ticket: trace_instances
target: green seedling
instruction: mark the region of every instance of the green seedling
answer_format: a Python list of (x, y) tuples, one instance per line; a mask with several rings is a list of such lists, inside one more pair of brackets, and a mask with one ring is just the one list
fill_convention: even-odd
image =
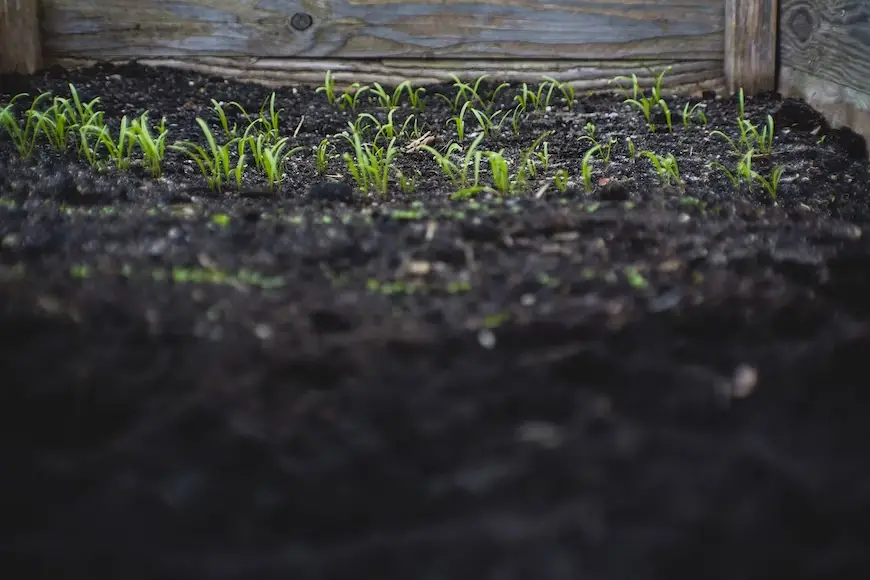
[(45, 136), (52, 147), (59, 152), (67, 151), (71, 138), (77, 130), (77, 126), (74, 120), (69, 117), (66, 110), (67, 100), (60, 97), (55, 97), (53, 104), (44, 111), (33, 111), (32, 115), (36, 118), (38, 128)]
[(554, 185), (559, 192), (563, 193), (567, 190), (569, 175), (566, 169), (560, 169), (555, 172), (553, 179)]
[(758, 127), (747, 120), (743, 119), (741, 124), (744, 128), (743, 139), (745, 143), (750, 144), (754, 141), (754, 146), (760, 155), (771, 155), (773, 148), (774, 132), (774, 120), (772, 116), (768, 114), (766, 124), (759, 133)]
[(275, 187), (284, 179), (283, 170), (287, 160), (293, 155), (303, 150), (303, 147), (288, 148), (289, 138), (284, 137), (275, 142), (257, 149), (257, 153), (259, 157), (256, 164), (261, 167), (267, 182), (270, 191), (274, 191)]
[(627, 136), (626, 141), (627, 148), (630, 159), (634, 160), (636, 156), (636, 146), (631, 138)]
[[(227, 139), (231, 139), (238, 136), (238, 126), (235, 124), (230, 128), (228, 117), (223, 104), (211, 98), (212, 107), (215, 113)], [(248, 121), (249, 128), (252, 121), (246, 110), (237, 102), (231, 102), (226, 105), (236, 107)]]
[(669, 132), (673, 132), (672, 115), (669, 107), (663, 99), (659, 99), (658, 106), (665, 116), (666, 123)]
[(380, 107), (388, 109), (397, 109), (401, 104), (401, 98), (403, 93), (407, 94), (409, 103), (413, 109), (420, 109), (422, 104), (421, 96), (425, 93), (425, 88), (419, 88), (414, 90), (410, 82), (406, 80), (396, 87), (391, 95), (379, 83), (375, 82), (370, 90), (375, 96)]
[[(666, 104), (664, 104), (663, 95), (661, 87), (663, 78), (666, 73), (670, 71), (672, 67), (667, 67), (660, 74), (656, 76), (656, 80), (651, 90), (651, 96), (647, 97), (640, 86), (637, 74), (632, 74), (631, 77), (620, 76), (615, 78), (612, 82), (619, 83), (625, 81), (631, 81), (631, 97), (628, 96), (628, 90), (620, 85), (619, 89), (627, 98), (623, 101), (641, 112), (648, 127), (651, 132), (655, 132), (656, 127), (652, 120), (652, 110), (656, 106), (668, 108)], [(669, 108), (665, 114), (668, 119), (670, 116)]]
[[(498, 132), (508, 117), (508, 115), (502, 110), (497, 111), (491, 115), (487, 115), (483, 110), (471, 107), (471, 112), (477, 121), (479, 127), (487, 137), (494, 132)], [(499, 116), (502, 119), (498, 120)]]
[(542, 144), (542, 151), (534, 153), (540, 163), (543, 171), (547, 171), (549, 167), (549, 142), (545, 140)]
[(521, 189), (525, 187), (528, 177), (536, 175), (537, 170), (533, 161), (533, 157), (538, 155), (538, 149), (553, 132), (547, 131), (534, 140), (528, 149), (524, 151), (520, 159), (519, 165), (515, 182), (517, 187)]
[(452, 122), (455, 126), (458, 141), (460, 142), (464, 141), (465, 135), (465, 116), (471, 104), (468, 100), (462, 106), (458, 114), (446, 121), (448, 127)]
[(684, 128), (688, 131), (691, 121), (696, 118), (703, 126), (706, 126), (708, 122), (704, 109), (707, 105), (704, 103), (697, 103), (690, 107), (690, 103), (688, 101), (684, 106), (682, 112), (682, 120)]
[(130, 125), (130, 130), (134, 137), (134, 143), (139, 147), (143, 157), (143, 165), (153, 178), (159, 177), (162, 172), (162, 163), (165, 155), (166, 141), (168, 133), (166, 126), (166, 120), (164, 116), (155, 129), (156, 135), (152, 134), (148, 120), (148, 113), (146, 110), (138, 119), (134, 119)]
[(519, 135), (522, 122), (526, 118), (525, 110), (518, 106), (513, 111), (511, 118), (511, 124), (514, 135)]
[(514, 184), (511, 181), (508, 162), (503, 158), (503, 150), (498, 152), (487, 151), (483, 153), (489, 162), (490, 172), (493, 186), (496, 191), (504, 195), (511, 193)]
[(779, 184), (783, 173), (785, 169), (783, 165), (779, 165), (774, 167), (769, 176), (765, 178), (755, 171), (752, 172), (752, 178), (761, 185), (772, 199), (776, 199)]
[(718, 130), (711, 131), (709, 135), (720, 137), (726, 141), (731, 148), (733, 153), (738, 155), (742, 155), (748, 151), (752, 150), (760, 155), (768, 155), (772, 154), (775, 131), (773, 116), (768, 115), (766, 125), (759, 131), (758, 127), (745, 118), (738, 119), (739, 138), (736, 142), (722, 131)]
[(327, 173), (330, 160), (336, 156), (329, 151), (330, 145), (329, 138), (324, 138), (315, 149), (315, 168), (318, 175), (323, 175)]
[(486, 111), (490, 108), (495, 99), (496, 94), (504, 87), (508, 86), (506, 82), (496, 88), (488, 103), (480, 94), (480, 85), (489, 76), (485, 74), (477, 78), (473, 86), (463, 81), (455, 74), (449, 74), (453, 80), (453, 86), (458, 90), (455, 96), (452, 100), (443, 94), (436, 95), (447, 103), (453, 113), (457, 113), (465, 103), (479, 103)]
[(678, 185), (682, 185), (677, 162), (673, 154), (669, 153), (663, 156), (654, 153), (650, 151), (641, 151), (640, 153), (648, 158), (654, 167), (661, 182), (664, 186), (669, 186), (673, 183)]
[(616, 137), (610, 136), (604, 144), (595, 139), (596, 127), (593, 123), (589, 122), (584, 127), (587, 133), (579, 138), (582, 141), (589, 141), (591, 145), (599, 147), (596, 150), (605, 163), (609, 163), (611, 157), (612, 147), (617, 141)]
[[(409, 134), (412, 121), (416, 121), (413, 114), (408, 116), (402, 124), (400, 128), (396, 129), (396, 124), (393, 118), (395, 109), (392, 109), (388, 112), (386, 121), (382, 123), (372, 115), (368, 113), (361, 113), (356, 121), (366, 120), (371, 122), (366, 128), (375, 127), (377, 131), (373, 139), (375, 145), (382, 137), (388, 141), (394, 138), (399, 139), (403, 139)], [(361, 136), (364, 133), (360, 132)]]
[[(276, 138), (280, 131), (279, 122), (280, 124), (279, 117), (283, 109), (276, 110), (275, 105), (276, 94), (273, 91), (270, 96), (264, 102), (259, 112), (259, 121), (266, 131), (271, 131)], [(296, 131), (298, 133), (299, 129), (298, 127)]]
[(544, 80), (550, 83), (560, 91), (568, 109), (572, 109), (575, 101), (575, 91), (573, 87), (570, 83), (563, 83), (550, 76), (544, 76)]
[(328, 105), (335, 105), (337, 101), (337, 97), (335, 91), (335, 82), (331, 71), (327, 70), (325, 77), (323, 86), (319, 87), (314, 91), (317, 93), (324, 93), (327, 99)]
[(386, 147), (380, 147), (375, 144), (363, 143), (358, 133), (353, 130), (353, 125), (348, 123), (350, 131), (341, 134), (351, 145), (353, 152), (343, 154), (343, 158), (352, 177), (363, 191), (368, 192), (373, 191), (385, 196), (389, 191), (390, 173), (393, 168), (393, 162), (399, 152), (395, 146), (396, 138), (392, 138)]
[[(196, 164), (212, 189), (221, 191), (224, 181), (229, 179), (235, 171), (237, 182), (241, 182), (241, 172), (245, 162), (244, 143), (248, 142), (248, 138), (242, 139), (237, 138), (219, 146), (208, 124), (201, 118), (196, 119), (207, 142), (207, 149), (197, 143), (189, 141), (178, 142), (170, 146), (170, 149), (177, 151), (190, 157)], [(240, 154), (235, 169), (230, 164), (230, 148), (241, 141)]]
[[(416, 189), (416, 185), (414, 181), (406, 176), (401, 170), (397, 169), (395, 171), (399, 185), (400, 191), (405, 194), (413, 193)], [(418, 174), (419, 177), (419, 171)]]
[(364, 86), (357, 82), (351, 84), (339, 98), (337, 102), (339, 109), (343, 111), (349, 109), (355, 112), (363, 95), (370, 90), (370, 87)]
[(593, 155), (600, 154), (599, 150), (601, 149), (600, 145), (595, 144), (584, 154), (581, 165), (581, 174), (586, 192), (588, 193), (592, 191), (592, 168), (591, 163)]
[(497, 151), (484, 151), (479, 153), (488, 160), (492, 186), (485, 189), (503, 195), (507, 195), (525, 190), (529, 179), (537, 175), (537, 167), (533, 159), (538, 153), (538, 149), (550, 133), (547, 132), (537, 138), (522, 154), (518, 163), (516, 172), (511, 175), (509, 162), (503, 157), (503, 150)]
[(82, 143), (88, 143), (86, 135), (95, 135), (96, 141), (92, 154), (95, 159), (97, 148), (101, 145), (106, 151), (108, 156), (116, 170), (121, 171), (128, 170), (132, 162), (133, 151), (137, 143), (137, 137), (128, 118), (125, 114), (121, 120), (116, 140), (112, 137), (110, 129), (106, 126), (89, 125), (81, 128)]
[[(480, 165), (483, 153), (478, 148), (484, 136), (481, 132), (467, 149), (459, 165), (450, 157), (462, 151), (462, 147), (456, 142), (451, 143), (443, 154), (430, 146), (424, 144), (420, 149), (430, 153), (443, 173), (454, 185), (462, 190), (470, 188), (477, 188), (479, 184)], [(469, 173), (472, 169), (473, 180), (469, 181)]]
[(711, 168), (719, 169), (729, 180), (736, 189), (742, 181), (751, 186), (752, 176), (752, 161), (754, 154), (754, 150), (750, 150), (743, 154), (734, 171), (729, 170), (726, 166), (719, 162), (715, 161), (710, 162), (706, 165)]

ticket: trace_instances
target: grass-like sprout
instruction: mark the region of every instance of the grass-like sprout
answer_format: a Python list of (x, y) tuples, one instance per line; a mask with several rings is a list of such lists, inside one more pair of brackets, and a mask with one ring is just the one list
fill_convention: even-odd
[(636, 145), (630, 137), (627, 137), (625, 140), (629, 156), (630, 159), (634, 160), (636, 156)]
[(315, 93), (324, 93), (327, 99), (328, 105), (335, 105), (337, 101), (337, 97), (335, 91), (335, 82), (331, 71), (327, 70), (325, 74), (324, 84), (320, 87), (316, 88)]
[(452, 123), (455, 125), (458, 141), (460, 142), (464, 141), (465, 135), (465, 116), (468, 110), (471, 105), (471, 101), (466, 101), (461, 107), (460, 111), (455, 115), (446, 121), (446, 126)]
[[(80, 129), (85, 126), (103, 126), (103, 113), (94, 109), (100, 99), (94, 99), (87, 103), (82, 102), (73, 84), (68, 84), (70, 92), (70, 98), (54, 97), (51, 105), (44, 111), (39, 111), (33, 106), (27, 114), (36, 119), (38, 131), (43, 133), (51, 146), (56, 150), (62, 152), (67, 150), (71, 142), (75, 142), (80, 133)], [(82, 149), (80, 142), (78, 148), (80, 155), (88, 157), (87, 152)]]
[(416, 189), (416, 185), (414, 181), (408, 177), (400, 170), (396, 168), (395, 172), (399, 185), (400, 191), (405, 194), (413, 193)]
[(137, 119), (133, 119), (130, 125), (130, 131), (134, 138), (134, 143), (139, 147), (143, 157), (143, 165), (152, 177), (159, 177), (162, 173), (162, 165), (165, 153), (167, 133), (165, 116), (155, 128), (156, 135), (152, 135), (148, 120), (148, 112), (146, 111)]
[[(624, 102), (638, 109), (642, 114), (650, 132), (655, 132), (656, 127), (652, 120), (652, 116), (653, 108), (657, 106), (662, 107), (668, 107), (664, 103), (662, 90), (661, 88), (664, 75), (671, 70), (672, 67), (666, 67), (660, 74), (656, 76), (656, 80), (651, 90), (651, 96), (646, 96), (639, 83), (637, 75), (633, 74), (629, 77), (621, 76), (617, 77), (611, 81), (618, 84), (624, 81), (631, 81), (631, 97), (628, 96), (628, 90), (619, 84), (619, 89), (626, 97)], [(671, 117), (669, 109), (665, 114), (668, 119)]]
[(453, 80), (453, 87), (457, 89), (456, 95), (452, 99), (440, 93), (436, 95), (447, 103), (453, 113), (458, 113), (465, 103), (479, 103), (486, 111), (490, 108), (495, 99), (495, 95), (508, 84), (504, 83), (496, 89), (488, 102), (480, 94), (480, 85), (489, 76), (485, 74), (477, 78), (473, 86), (463, 81), (456, 74), (449, 74)]
[(349, 109), (355, 112), (363, 95), (370, 90), (369, 86), (354, 82), (348, 87), (342, 95), (338, 98), (337, 103), (339, 109), (343, 111)]
[[(551, 106), (552, 99), (554, 91), (559, 87), (559, 82), (553, 79), (549, 79), (539, 83), (537, 91), (532, 91), (525, 82), (523, 83), (519, 94), (514, 97), (517, 102), (524, 110), (530, 109), (537, 111), (542, 111)], [(562, 89), (563, 95), (567, 92)], [(571, 90), (573, 95), (573, 87)]]
[(693, 105), (688, 101), (684, 106), (682, 112), (682, 122), (685, 129), (688, 130), (693, 119), (697, 119), (703, 126), (706, 126), (708, 122), (704, 109), (707, 105), (704, 103), (697, 103)]
[(751, 149), (742, 155), (733, 172), (722, 164), (715, 161), (708, 163), (708, 167), (719, 169), (729, 180), (735, 188), (739, 186), (741, 182), (751, 187), (753, 182), (759, 183), (771, 198), (775, 198), (777, 194), (779, 184), (786, 167), (779, 165), (774, 167), (767, 179), (753, 169), (752, 161), (756, 151)]
[(375, 144), (363, 143), (358, 133), (353, 130), (353, 125), (349, 123), (350, 131), (342, 134), (351, 145), (353, 152), (343, 154), (343, 158), (352, 177), (363, 191), (367, 192), (374, 191), (385, 196), (389, 190), (389, 183), (390, 173), (393, 169), (393, 162), (399, 152), (395, 145), (396, 137), (392, 138), (387, 146), (381, 148)]
[[(245, 164), (244, 145), (240, 148), (240, 153), (236, 168), (232, 167), (230, 161), (230, 149), (239, 142), (239, 138), (233, 139), (226, 143), (219, 146), (207, 123), (201, 118), (196, 119), (207, 142), (207, 149), (192, 141), (182, 141), (171, 145), (170, 149), (183, 153), (192, 159), (196, 164), (212, 189), (220, 192), (224, 182), (229, 180), (235, 170), (237, 183), (241, 182), (241, 174)], [(243, 143), (248, 139), (241, 139)]]
[(25, 92), (14, 96), (4, 108), (0, 109), (0, 124), (12, 141), (13, 145), (22, 157), (28, 158), (32, 155), (37, 143), (39, 132), (38, 118), (36, 114), (38, 111), (37, 106), (41, 101), (50, 97), (49, 93), (42, 93), (33, 99), (30, 108), (24, 112), (24, 121), (20, 121), (15, 112), (15, 106), (18, 100), (29, 97)]
[(667, 127), (669, 132), (673, 132), (673, 127), (671, 111), (664, 99), (660, 99), (657, 104), (660, 109), (663, 113), (665, 117)]
[(772, 169), (771, 174), (766, 178), (753, 170), (752, 175), (753, 179), (762, 185), (762, 186), (772, 199), (776, 199), (779, 184), (783, 173), (785, 170), (785, 166), (779, 165)]
[(589, 141), (591, 145), (599, 147), (595, 150), (605, 163), (609, 163), (611, 158), (612, 147), (617, 141), (616, 137), (611, 136), (604, 142), (600, 142), (595, 137), (596, 127), (593, 123), (589, 122), (584, 127), (587, 133), (579, 138), (582, 141)]
[(127, 116), (125, 114), (121, 120), (116, 140), (112, 137), (111, 130), (106, 125), (89, 125), (82, 127), (80, 133), (83, 143), (88, 143), (86, 136), (94, 135), (96, 140), (94, 147), (88, 157), (96, 158), (96, 152), (100, 145), (105, 149), (108, 157), (117, 171), (127, 171), (132, 163), (134, 149), (137, 143), (137, 137)]
[[(501, 127), (508, 118), (508, 115), (502, 110), (497, 111), (491, 115), (479, 109), (472, 107), (471, 112), (477, 121), (479, 127), (487, 137), (493, 132), (500, 131)], [(502, 119), (498, 120), (499, 116)]]
[(326, 174), (330, 160), (335, 156), (329, 152), (330, 143), (328, 138), (324, 138), (315, 148), (315, 168), (318, 175), (322, 175)]
[(484, 155), (487, 159), (489, 163), (491, 178), (493, 186), (495, 191), (504, 195), (508, 194), (513, 190), (513, 185), (511, 181), (508, 162), (503, 156), (503, 150), (498, 152), (488, 151), (484, 152)]
[[(478, 149), (484, 136), (481, 132), (466, 150), (458, 165), (450, 156), (462, 152), (462, 146), (455, 142), (451, 142), (444, 154), (428, 145), (423, 145), (419, 148), (430, 153), (441, 170), (460, 191), (472, 188), (479, 192), (479, 184), (480, 164), (484, 153)], [(469, 182), (469, 176), (473, 176), (473, 180)]]
[[(211, 98), (212, 107), (218, 118), (219, 123), (227, 139), (232, 139), (239, 136), (239, 128), (235, 123), (230, 128), (228, 117), (223, 104)], [(234, 107), (243, 115), (248, 122), (248, 128), (250, 128), (252, 123), (257, 123), (258, 121), (252, 120), (250, 116), (243, 106), (237, 102), (233, 101), (225, 105)]]
[(587, 193), (592, 191), (592, 168), (591, 163), (594, 155), (599, 154), (600, 146), (596, 144), (586, 151), (582, 160), (581, 167), (581, 176), (584, 184), (584, 188)]
[(559, 192), (564, 193), (567, 189), (569, 175), (566, 169), (558, 169), (554, 174), (553, 181), (554, 185)]
[(760, 155), (771, 155), (773, 148), (774, 132), (774, 120), (772, 116), (768, 114), (765, 127), (759, 132), (758, 127), (747, 120), (743, 119), (741, 124), (744, 129), (744, 141), (748, 143), (754, 140), (754, 145)]
[(736, 141), (722, 131), (718, 130), (711, 131), (709, 135), (720, 137), (726, 141), (731, 148), (733, 153), (741, 155), (750, 150), (752, 150), (760, 155), (768, 155), (772, 154), (775, 131), (773, 116), (768, 115), (766, 124), (761, 130), (747, 119), (743, 118), (738, 119), (739, 139)]
[(261, 107), (259, 114), (260, 123), (265, 127), (267, 131), (272, 131), (274, 135), (278, 136), (280, 129), (279, 125), (280, 123), (279, 116), (284, 109), (276, 110), (275, 105), (276, 94), (273, 91), (270, 96), (266, 99)]
[(75, 121), (69, 117), (67, 109), (69, 101), (61, 97), (54, 97), (52, 105), (44, 111), (33, 110), (32, 115), (36, 120), (38, 129), (43, 133), (51, 146), (56, 150), (60, 152), (66, 151), (69, 145), (71, 137), (76, 133), (77, 129)]
[(560, 91), (568, 109), (572, 109), (575, 101), (575, 91), (573, 86), (569, 83), (561, 82), (550, 76), (543, 76), (544, 80), (550, 83)]
[(502, 195), (507, 195), (524, 190), (530, 177), (534, 177), (537, 173), (537, 168), (533, 160), (538, 148), (549, 134), (548, 132), (536, 139), (528, 149), (523, 152), (515, 173), (511, 175), (509, 162), (503, 157), (503, 150), (497, 151), (485, 151), (480, 153), (488, 160), (492, 183), (492, 187), (487, 189)]
[(382, 122), (369, 113), (360, 113), (353, 124), (354, 131), (358, 133), (361, 137), (370, 131), (372, 126), (377, 129), (372, 142), (376, 145), (382, 137), (388, 141), (394, 138), (399, 139), (405, 138), (412, 130), (412, 122), (416, 120), (413, 114), (409, 115), (398, 129), (393, 116), (396, 109), (392, 109), (388, 112), (386, 121)]
[(401, 104), (401, 98), (403, 93), (407, 94), (409, 103), (413, 109), (421, 109), (423, 102), (421, 96), (425, 93), (425, 89), (421, 87), (414, 90), (410, 82), (406, 80), (397, 86), (391, 94), (386, 91), (380, 83), (375, 82), (370, 90), (375, 96), (380, 107), (388, 109), (397, 109)]
[(669, 186), (673, 183), (679, 185), (682, 183), (677, 162), (673, 154), (669, 153), (663, 156), (650, 151), (641, 151), (640, 153), (648, 158), (655, 169), (658, 176), (663, 186)]
[(542, 151), (534, 153), (541, 164), (542, 171), (547, 171), (549, 167), (549, 142), (545, 140), (542, 144)]
[(303, 147), (288, 148), (289, 137), (282, 137), (275, 142), (268, 144), (257, 149), (257, 165), (261, 167), (270, 191), (274, 191), (276, 185), (282, 181), (284, 176), (283, 171), (287, 160), (293, 155), (304, 149)]

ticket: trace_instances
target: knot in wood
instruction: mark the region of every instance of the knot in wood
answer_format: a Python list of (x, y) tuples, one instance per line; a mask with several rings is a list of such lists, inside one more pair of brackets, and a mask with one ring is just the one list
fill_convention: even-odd
[(299, 31), (303, 31), (309, 28), (313, 24), (313, 20), (312, 16), (306, 13), (299, 12), (294, 14), (291, 18), (290, 24), (295, 30)]
[(800, 7), (791, 14), (789, 18), (788, 24), (798, 41), (805, 43), (810, 39), (816, 27), (813, 15), (809, 10), (804, 7)]

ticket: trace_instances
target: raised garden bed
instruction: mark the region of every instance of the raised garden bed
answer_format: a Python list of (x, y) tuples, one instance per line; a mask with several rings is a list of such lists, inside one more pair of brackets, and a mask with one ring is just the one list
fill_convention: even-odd
[[(137, 145), (129, 159), (99, 142), (100, 118), (58, 142), (70, 149), (59, 153), (42, 133), (26, 158), (0, 128), (0, 283), (2, 350), (2, 561), (27, 567), (27, 577), (150, 578), (633, 578), (849, 578), (867, 570), (870, 514), (866, 377), (870, 281), (867, 145), (846, 130), (832, 130), (807, 105), (770, 96), (745, 97), (741, 121), (739, 101), (709, 94), (664, 98), (673, 128), (656, 100), (649, 121), (621, 95), (570, 95), (554, 84), (550, 104), (518, 111), (523, 88), (482, 82), (466, 113), (463, 140), (453, 120), (464, 101), (455, 85), (405, 92), (393, 117), (397, 137), (385, 192), (361, 188), (342, 153), (359, 169), (348, 124), (359, 120), (362, 154), (389, 145), (388, 129), (362, 129), (365, 119), (386, 124), (388, 111), (361, 93), (356, 111), (328, 103), (328, 91), (303, 88), (276, 91), (277, 134), (268, 135), (270, 89), (131, 65), (0, 78), (0, 107), (18, 93), (52, 92), (34, 109), (42, 112), (73, 85), (84, 105), (94, 100), (116, 145), (120, 118), (146, 119), (153, 143), (165, 115), (166, 157), (150, 166)], [(294, 152), (272, 182), (252, 157), (238, 184), (232, 171), (210, 185), (189, 155), (171, 146), (187, 141), (207, 146), (196, 118), (203, 118), (220, 145), (229, 141), (210, 100), (229, 114), (227, 128), (267, 146), (280, 136)], [(453, 147), (457, 170), (481, 129), (472, 108), (491, 119), (508, 118), (478, 141), (480, 176), (453, 174), (435, 161)], [(21, 97), (6, 117), (23, 122), (31, 100)], [(231, 101), (257, 119), (264, 101), (266, 122), (248, 123)], [(408, 93), (422, 97), (426, 108), (413, 109)], [(58, 128), (49, 110), (43, 128)], [(508, 180), (497, 178), (504, 159)]]

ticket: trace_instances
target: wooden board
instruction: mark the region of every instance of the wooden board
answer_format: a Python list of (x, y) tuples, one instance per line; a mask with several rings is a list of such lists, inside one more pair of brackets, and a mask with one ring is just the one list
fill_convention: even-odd
[(45, 8), (46, 51), (56, 57), (79, 57), (101, 59), (121, 57), (181, 57), (218, 56), (376, 58), (597, 59), (723, 59), (724, 0), (231, 0), (42, 0)]
[(863, 93), (870, 93), (870, 0), (780, 0), (781, 61), (783, 66), (808, 73), (820, 79), (827, 80)]
[(777, 71), (777, 32), (778, 0), (725, 0), (725, 74), (728, 81), (728, 91), (733, 94), (743, 88), (746, 94), (755, 94), (762, 91), (772, 91), (776, 89)]
[(823, 115), (833, 128), (847, 127), (864, 137), (870, 146), (870, 94), (828, 81), (815, 75), (793, 68), (782, 66), (779, 77), (779, 89), (783, 96), (801, 98)]
[[(546, 75), (571, 84), (577, 91), (613, 91), (615, 86), (610, 82), (614, 77), (637, 74), (641, 85), (650, 87), (657, 74), (669, 66), (673, 69), (664, 77), (663, 92), (689, 94), (705, 90), (724, 91), (725, 85), (721, 60), (674, 61), (670, 60), (632, 61), (550, 60), (460, 60), (372, 59), (360, 60), (247, 58), (241, 57), (199, 57), (182, 59), (164, 58), (136, 59), (139, 63), (152, 66), (165, 66), (217, 77), (257, 83), (272, 87), (299, 85), (319, 86), (323, 83), (325, 72), (332, 71), (337, 88), (344, 88), (353, 82), (396, 85), (407, 79), (417, 86), (451, 81), (451, 73), (465, 80), (474, 80), (485, 73), (493, 79), (509, 80), (515, 83), (537, 83)], [(63, 58), (52, 62), (67, 68), (88, 66), (96, 62), (89, 59)]]
[(42, 66), (42, 54), (40, 38), (40, 28), (38, 0), (0, 0), (0, 73), (16, 72), (30, 74)]

